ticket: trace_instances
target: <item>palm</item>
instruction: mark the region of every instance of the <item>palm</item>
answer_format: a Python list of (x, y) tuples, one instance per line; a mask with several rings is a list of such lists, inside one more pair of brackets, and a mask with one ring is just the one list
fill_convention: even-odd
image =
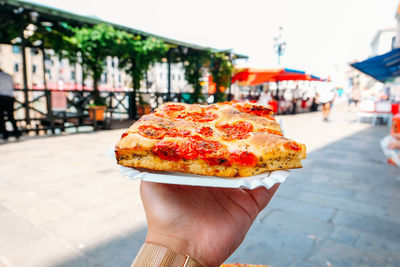
[[(141, 182), (141, 194), (144, 205), (149, 226), (149, 232), (146, 241), (157, 243), (161, 240), (179, 244), (175, 249), (182, 253), (188, 254), (199, 260), (203, 264), (209, 266), (217, 266), (232, 254), (235, 249), (239, 246), (257, 215), (268, 203), (278, 186), (274, 186), (270, 191), (263, 188), (252, 190), (183, 186)], [(208, 255), (204, 259), (199, 255)]]

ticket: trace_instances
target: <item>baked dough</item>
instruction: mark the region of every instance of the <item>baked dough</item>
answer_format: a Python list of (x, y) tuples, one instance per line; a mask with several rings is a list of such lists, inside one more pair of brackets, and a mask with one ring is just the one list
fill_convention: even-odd
[(118, 164), (130, 167), (139, 167), (154, 170), (182, 172), (187, 173), (213, 176), (232, 177), (240, 177), (249, 176), (272, 170), (302, 168), (301, 160), (306, 157), (306, 147), (283, 136), (280, 126), (273, 117), (270, 109), (256, 104), (227, 102), (207, 106), (178, 103), (167, 103), (162, 105), (151, 114), (144, 116), (132, 125), (117, 144), (115, 148), (115, 152)]

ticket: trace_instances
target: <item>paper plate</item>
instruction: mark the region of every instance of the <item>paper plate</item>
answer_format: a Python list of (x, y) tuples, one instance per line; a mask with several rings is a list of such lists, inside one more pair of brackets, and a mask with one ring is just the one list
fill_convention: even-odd
[(212, 187), (233, 188), (237, 188), (254, 189), (258, 187), (265, 187), (268, 189), (277, 183), (283, 183), (289, 175), (289, 170), (278, 170), (247, 177), (231, 178), (227, 178), (212, 176), (195, 175), (175, 172), (153, 171), (145, 169), (120, 166), (120, 172), (123, 176), (127, 176), (132, 179), (141, 179), (145, 181), (170, 184), (172, 184)]

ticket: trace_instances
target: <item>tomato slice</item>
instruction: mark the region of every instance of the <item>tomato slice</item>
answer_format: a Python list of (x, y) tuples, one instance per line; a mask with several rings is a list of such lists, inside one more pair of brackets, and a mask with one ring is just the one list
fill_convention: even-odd
[(264, 116), (270, 118), (274, 118), (271, 116), (266, 116), (274, 113), (273, 112), (271, 109), (261, 105), (257, 105), (246, 103), (241, 103), (239, 104), (233, 104), (234, 107), (243, 112), (259, 116)]
[(257, 164), (258, 160), (256, 156), (252, 153), (247, 151), (233, 151), (235, 152), (231, 152), (229, 156), (229, 162), (232, 164), (236, 164), (242, 166), (254, 167)]
[(190, 121), (199, 122), (207, 122), (212, 121), (218, 118), (218, 115), (214, 113), (210, 112), (188, 112), (190, 113), (179, 114), (177, 117), (177, 118), (186, 120)]
[(253, 131), (254, 127), (251, 123), (244, 121), (238, 121), (231, 124), (226, 124), (222, 125), (218, 124), (215, 126), (221, 131), (227, 135), (222, 138), (228, 141), (244, 139), (248, 137), (249, 133)]
[(153, 148), (152, 152), (162, 159), (167, 160), (174, 161), (178, 161), (183, 159), (186, 160), (190, 160), (198, 158), (199, 155), (196, 149), (196, 144), (191, 141), (171, 142), (173, 141), (159, 141)]
[(213, 129), (210, 127), (199, 127), (201, 128), (196, 128), (196, 132), (204, 136), (209, 137), (213, 135)]
[(128, 132), (126, 132), (121, 135), (121, 139), (122, 139), (128, 135)]
[(141, 125), (138, 129), (138, 133), (143, 136), (147, 138), (154, 139), (161, 139), (166, 135), (167, 131), (167, 129), (151, 125)]
[(168, 129), (166, 135), (170, 137), (186, 137), (190, 135), (192, 133), (188, 130), (182, 129)]
[(280, 131), (272, 129), (264, 128), (262, 128), (257, 131), (262, 132), (264, 132), (269, 134), (283, 136), (283, 135)]
[(301, 150), (301, 146), (296, 143), (297, 142), (291, 141), (287, 141), (289, 142), (284, 143), (284, 146), (285, 148), (297, 151), (300, 151)]
[(185, 106), (178, 104), (168, 104), (166, 105), (161, 109), (168, 112), (169, 111), (181, 111), (185, 109)]

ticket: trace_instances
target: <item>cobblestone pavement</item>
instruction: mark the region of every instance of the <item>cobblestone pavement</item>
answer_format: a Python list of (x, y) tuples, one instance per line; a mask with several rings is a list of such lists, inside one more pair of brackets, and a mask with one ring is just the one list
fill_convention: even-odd
[[(261, 213), (242, 245), (227, 261), (281, 266), (400, 266), (400, 180), (399, 169), (386, 164), (377, 141), (388, 133), (387, 127), (372, 127), (367, 124), (354, 123), (351, 115), (336, 110), (330, 123), (322, 122), (320, 113), (304, 114), (283, 117), (283, 125), (287, 135), (305, 143), (309, 153), (303, 169), (292, 171), (290, 177), (279, 189), (270, 206)], [(114, 130), (93, 133), (41, 138), (32, 138), (0, 145), (0, 266), (117, 266), (129, 266), (144, 239), (146, 232), (146, 224), (138, 193), (139, 183), (120, 176), (115, 163), (107, 154), (118, 139), (123, 130)]]

